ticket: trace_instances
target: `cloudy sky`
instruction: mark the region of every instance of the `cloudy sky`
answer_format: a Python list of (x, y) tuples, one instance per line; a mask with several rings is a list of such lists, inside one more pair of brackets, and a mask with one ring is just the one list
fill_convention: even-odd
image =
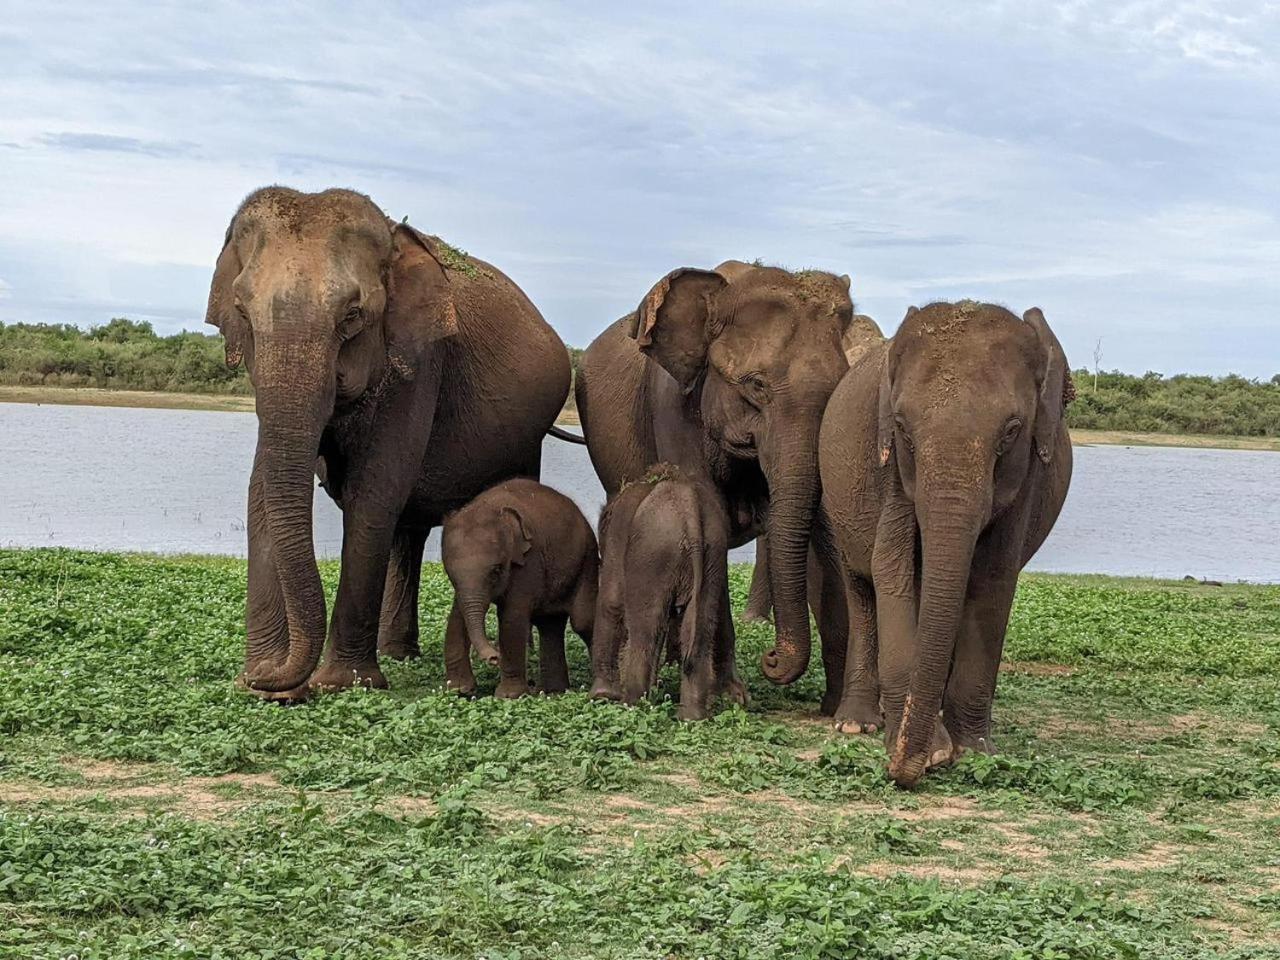
[(341, 184), (368, 192), (386, 211), (496, 263), (520, 283), (569, 343), (584, 345), (670, 268), (737, 257), (851, 273), (856, 304), (892, 330), (909, 304), (965, 297), (1044, 308), (1076, 366), (1089, 365), (1099, 337), (1104, 368), (1272, 375), (1280, 370), (1280, 4), (1087, 0), (1003, 2), (485, 3), (379, 3), (353, 20), (349, 4), (118, 4), (12, 4), (0, 26), (0, 320), (100, 323), (117, 314), (150, 319), (161, 332), (200, 326), (211, 268), (231, 212), (250, 189), (273, 181), (309, 189)]

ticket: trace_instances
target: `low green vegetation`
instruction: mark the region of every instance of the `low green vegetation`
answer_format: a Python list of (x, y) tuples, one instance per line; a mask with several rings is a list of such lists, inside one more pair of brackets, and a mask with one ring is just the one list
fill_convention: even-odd
[[(1066, 960), (1280, 956), (1280, 589), (1028, 575), (1012, 620), (997, 708), (998, 757), (970, 757), (909, 795), (888, 786), (878, 743), (835, 735), (817, 715), (818, 669), (789, 689), (764, 683), (757, 664), (771, 630), (740, 624), (740, 662), (755, 702), (691, 726), (674, 720), (675, 676), (665, 675), (665, 693), (633, 709), (590, 701), (583, 692), (506, 703), (492, 699), (495, 671), (479, 669), (482, 697), (467, 701), (442, 690), (441, 637), (450, 595), (439, 566), (424, 570), (422, 660), (387, 666), (392, 692), (354, 692), (287, 709), (258, 701), (231, 684), (241, 655), (245, 566), (240, 560), (0, 551), (0, 957), (45, 958), (552, 958), (835, 957)], [(573, 679), (585, 685), (588, 659), (573, 642)], [(735, 567), (732, 581), (739, 608), (751, 571)], [(338, 570), (321, 566), (331, 596)]]

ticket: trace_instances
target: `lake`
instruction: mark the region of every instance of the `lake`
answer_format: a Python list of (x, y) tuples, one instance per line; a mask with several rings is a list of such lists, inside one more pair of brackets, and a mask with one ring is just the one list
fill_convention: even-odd
[[(256, 435), (256, 417), (237, 413), (0, 403), (0, 547), (60, 546), (94, 550), (243, 555), (246, 551), (245, 500)], [(1046, 571), (1280, 582), (1280, 455), (1265, 452), (1143, 447), (1076, 447), (1072, 487), (1064, 513), (1029, 569)], [(542, 480), (570, 495), (593, 521), (605, 499), (583, 446), (546, 440)], [(340, 515), (326, 495), (316, 489), (315, 546), (321, 556), (337, 556), (341, 541)], [(734, 550), (733, 560), (751, 560), (753, 548)], [(438, 558), (438, 530), (428, 545), (428, 557)]]

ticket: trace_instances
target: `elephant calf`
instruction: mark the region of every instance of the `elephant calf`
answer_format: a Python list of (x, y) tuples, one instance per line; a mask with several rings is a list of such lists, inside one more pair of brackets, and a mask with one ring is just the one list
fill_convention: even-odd
[(547, 693), (565, 692), (569, 682), (564, 646), (566, 621), (590, 646), (595, 612), (599, 566), (596, 538), (583, 514), (569, 498), (533, 480), (518, 478), (494, 486), (445, 519), (442, 548), (444, 567), (456, 593), (445, 636), (446, 681), (451, 688), (470, 694), (475, 688), (467, 640), (484, 656), (491, 648), (485, 635), (485, 619), (490, 603), (497, 605), (499, 619), (498, 664), (501, 676), (495, 695), (512, 699), (528, 692), (527, 653), (532, 627), (537, 626), (540, 644), (541, 689)]
[(745, 705), (746, 688), (737, 678), (734, 662), (734, 637), (726, 581), (729, 524), (722, 501), (710, 482), (665, 463), (651, 467), (644, 480), (625, 486), (608, 504), (599, 523), (604, 554), (597, 618), (601, 625), (600, 640), (593, 652), (596, 677), (593, 695), (635, 703), (656, 681), (664, 646), (670, 644), (682, 665), (679, 717), (688, 720), (704, 718), (716, 693), (726, 692)]

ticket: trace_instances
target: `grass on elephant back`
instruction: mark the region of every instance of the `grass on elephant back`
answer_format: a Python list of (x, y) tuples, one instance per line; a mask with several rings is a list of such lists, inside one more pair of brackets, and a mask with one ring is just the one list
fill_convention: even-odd
[[(0, 957), (707, 957), (1280, 957), (1280, 588), (1206, 586), (1082, 577), (1026, 576), (1015, 608), (996, 708), (1000, 756), (968, 758), (909, 795), (887, 786), (879, 744), (836, 736), (816, 715), (819, 670), (789, 689), (769, 686), (756, 665), (772, 631), (740, 624), (740, 662), (755, 703), (689, 726), (675, 721), (669, 670), (662, 695), (635, 709), (590, 702), (583, 693), (513, 702), (462, 700), (441, 690), (440, 645), (450, 590), (437, 565), (424, 570), (422, 661), (389, 666), (390, 694), (355, 692), (287, 710), (253, 700), (230, 685), (242, 651), (243, 561), (35, 551), (0, 553)], [(585, 685), (588, 660), (574, 644), (573, 679)], [(736, 568), (733, 583), (739, 610), (750, 569)], [(336, 566), (321, 566), (328, 589), (335, 587)], [(484, 694), (497, 678), (480, 670)]]

